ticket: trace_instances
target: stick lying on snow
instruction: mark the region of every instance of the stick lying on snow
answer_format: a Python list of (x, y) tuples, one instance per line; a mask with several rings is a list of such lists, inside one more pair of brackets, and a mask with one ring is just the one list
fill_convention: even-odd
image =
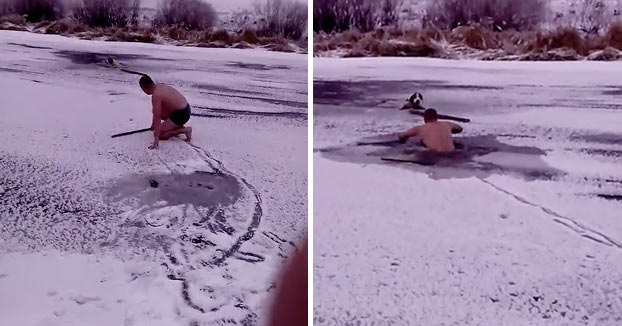
[(116, 134), (111, 136), (111, 138), (115, 138), (117, 137), (129, 135), (137, 133), (141, 133), (144, 132), (149, 131), (152, 129), (150, 128), (143, 128), (145, 129), (141, 129), (127, 132)]

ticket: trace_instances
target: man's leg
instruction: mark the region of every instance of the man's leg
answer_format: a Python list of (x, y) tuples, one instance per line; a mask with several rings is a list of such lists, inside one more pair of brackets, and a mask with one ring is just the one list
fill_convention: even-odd
[(164, 121), (161, 125), (162, 130), (160, 134), (160, 140), (166, 140), (171, 137), (176, 136), (183, 133), (186, 137), (186, 142), (190, 142), (191, 137), (192, 129), (191, 127), (178, 126), (169, 119), (169, 120)]

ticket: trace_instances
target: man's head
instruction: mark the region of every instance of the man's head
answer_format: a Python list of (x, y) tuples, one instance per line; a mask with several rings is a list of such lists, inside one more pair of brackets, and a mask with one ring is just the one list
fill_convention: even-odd
[(423, 115), (425, 123), (434, 122), (438, 120), (438, 115), (436, 110), (434, 109), (426, 109)]
[(139, 84), (141, 88), (146, 94), (151, 95), (155, 89), (155, 84), (152, 79), (148, 76), (147, 75), (143, 75), (139, 80)]

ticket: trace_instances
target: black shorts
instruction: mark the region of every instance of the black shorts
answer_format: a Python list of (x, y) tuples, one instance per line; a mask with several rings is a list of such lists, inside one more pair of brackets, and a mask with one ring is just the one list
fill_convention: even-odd
[(174, 123), (179, 126), (182, 126), (189, 121), (191, 112), (190, 106), (188, 103), (185, 108), (181, 110), (174, 111), (174, 112), (170, 114), (169, 119)]

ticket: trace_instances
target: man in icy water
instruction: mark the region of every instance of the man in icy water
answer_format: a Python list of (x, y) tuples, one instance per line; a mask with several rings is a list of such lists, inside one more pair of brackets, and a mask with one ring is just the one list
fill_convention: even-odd
[(186, 137), (186, 142), (191, 143), (192, 128), (183, 126), (189, 121), (191, 112), (190, 106), (184, 96), (174, 88), (170, 86), (162, 84), (156, 84), (149, 76), (145, 75), (139, 79), (139, 85), (144, 92), (152, 97), (152, 108), (153, 118), (151, 128), (154, 133), (154, 140), (149, 149), (153, 149), (157, 148), (160, 140), (165, 140), (183, 133)]
[(461, 126), (450, 122), (438, 121), (438, 115), (435, 109), (426, 109), (423, 115), (425, 123), (424, 125), (417, 126), (402, 133), (399, 137), (400, 143), (405, 143), (409, 138), (414, 137), (420, 139), (421, 143), (430, 151), (442, 153), (450, 153), (455, 151), (455, 147), (452, 134), (462, 133), (463, 129)]

